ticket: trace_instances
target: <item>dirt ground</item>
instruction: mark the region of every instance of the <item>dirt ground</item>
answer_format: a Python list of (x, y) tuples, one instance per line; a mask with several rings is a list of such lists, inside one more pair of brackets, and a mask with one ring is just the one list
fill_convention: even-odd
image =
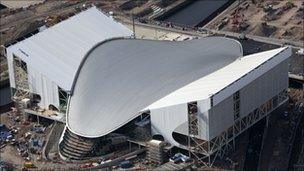
[[(293, 0), (289, 1), (285, 0), (254, 0), (255, 2), (254, 4), (252, 0), (246, 0), (241, 3), (231, 10), (223, 12), (222, 14), (208, 24), (207, 28), (220, 30), (227, 31), (242, 32), (246, 34), (250, 34), (265, 37), (269, 37), (281, 39), (285, 39), (295, 41), (304, 41), (304, 6), (301, 0)], [(239, 29), (238, 27), (238, 23), (243, 23)], [(292, 5), (290, 6), (286, 5), (290, 2)], [(235, 12), (238, 8), (240, 12)]]
[[(32, 127), (37, 124), (37, 120), (32, 119), (32, 121), (27, 124), (24, 124), (24, 118), (20, 117), (20, 121), (16, 122), (14, 118), (20, 116), (15, 114), (11, 112), (7, 112), (0, 115), (1, 119), (1, 124), (5, 124), (7, 128), (12, 129), (13, 128), (17, 128), (18, 132), (14, 134), (14, 138), (18, 143), (24, 141), (29, 142), (29, 138), (25, 139), (24, 137), (25, 133), (29, 132), (33, 133), (31, 137), (40, 138), (46, 141), (47, 136), (50, 132), (51, 128), (51, 122), (46, 122), (40, 121), (45, 127), (46, 125), (46, 130), (42, 133), (36, 133), (30, 130)], [(42, 150), (35, 153), (29, 152), (29, 158), (32, 163), (37, 167), (31, 170), (76, 170), (74, 169), (80, 166), (78, 164), (62, 162), (63, 163), (58, 162), (46, 161), (42, 156)], [(16, 170), (21, 170), (25, 161), (27, 161), (26, 157), (22, 157), (19, 153), (17, 149), (18, 149), (18, 145), (14, 145), (9, 142), (2, 146), (1, 144), (1, 161), (11, 164)], [(45, 147), (45, 141), (44, 144)]]
[(20, 156), (15, 154), (18, 154), (17, 150), (11, 146), (7, 146), (2, 149), (1, 150), (1, 160), (11, 164), (16, 168), (22, 168), (21, 166), (24, 161), (24, 159)]
[(37, 3), (41, 3), (44, 1), (42, 0), (17, 0), (19, 1), (13, 0), (15, 1), (9, 0), (1, 0), (1, 3), (7, 7), (10, 8), (17, 8), (26, 7), (32, 5), (39, 4)]

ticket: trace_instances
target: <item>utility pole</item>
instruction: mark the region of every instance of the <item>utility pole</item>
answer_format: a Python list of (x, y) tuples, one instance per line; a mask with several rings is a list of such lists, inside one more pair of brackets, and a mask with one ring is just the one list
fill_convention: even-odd
[(132, 14), (132, 27), (133, 25), (132, 29), (133, 27), (133, 32), (132, 37), (135, 38), (136, 38), (135, 29), (135, 20), (133, 12)]

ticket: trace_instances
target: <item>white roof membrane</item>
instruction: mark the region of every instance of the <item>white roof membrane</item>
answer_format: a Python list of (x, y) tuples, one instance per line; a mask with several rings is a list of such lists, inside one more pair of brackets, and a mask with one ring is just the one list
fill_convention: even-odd
[(140, 111), (169, 94), (191, 83), (224, 67), (242, 56), (242, 48), (239, 42), (232, 39), (216, 37), (209, 37), (200, 39), (180, 42), (160, 41), (129, 39), (117, 39), (104, 42), (97, 46), (88, 53), (76, 77), (73, 91), (70, 99), (67, 120), (67, 124), (71, 131), (79, 135), (90, 137), (97, 137), (105, 135), (113, 131), (123, 125), (137, 116)]
[[(147, 107), (147, 109), (151, 109), (164, 107), (194, 101), (202, 100), (208, 98), (217, 93), (229, 85), (233, 83), (254, 69), (273, 57), (277, 54), (287, 49), (284, 47), (280, 48), (250, 55), (239, 58), (233, 62), (216, 71), (193, 82), (185, 86), (180, 88), (154, 103)], [(286, 55), (287, 58), (290, 55)]]
[(9, 47), (8, 46), (8, 51), (13, 53), (26, 62), (28, 66), (31, 66), (54, 82), (65, 90), (70, 91), (74, 77), (81, 61), (87, 52), (97, 43), (110, 38), (119, 37), (131, 36), (132, 32), (127, 28), (104, 14), (95, 7), (93, 7), (53, 26), (33, 36), (15, 44)]

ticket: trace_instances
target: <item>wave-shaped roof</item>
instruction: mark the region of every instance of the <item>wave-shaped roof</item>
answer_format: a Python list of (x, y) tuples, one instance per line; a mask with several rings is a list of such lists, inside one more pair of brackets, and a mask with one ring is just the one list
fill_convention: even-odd
[(139, 112), (160, 99), (180, 88), (209, 74), (229, 64), (242, 56), (242, 48), (239, 42), (232, 39), (217, 37), (209, 37), (190, 41), (178, 42), (160, 41), (129, 39), (115, 39), (102, 42), (88, 52), (75, 78), (68, 109), (67, 124), (70, 129), (76, 134), (88, 137), (97, 137), (105, 135), (115, 130), (128, 122), (137, 116)]

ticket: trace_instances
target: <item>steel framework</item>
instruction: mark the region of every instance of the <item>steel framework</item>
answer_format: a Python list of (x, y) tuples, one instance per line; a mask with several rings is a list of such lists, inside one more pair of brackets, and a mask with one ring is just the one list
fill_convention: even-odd
[(212, 167), (215, 161), (218, 157), (223, 158), (226, 154), (235, 149), (235, 138), (246, 130), (253, 125), (269, 114), (278, 107), (284, 103), (288, 100), (288, 95), (287, 90), (283, 90), (283, 91), (254, 110), (243, 118), (240, 117), (235, 119), (234, 125), (227, 129), (218, 136), (209, 141), (204, 140), (197, 138), (198, 132), (198, 113), (197, 102), (188, 103), (188, 146), (189, 156), (197, 159), (198, 163), (208, 167)]

